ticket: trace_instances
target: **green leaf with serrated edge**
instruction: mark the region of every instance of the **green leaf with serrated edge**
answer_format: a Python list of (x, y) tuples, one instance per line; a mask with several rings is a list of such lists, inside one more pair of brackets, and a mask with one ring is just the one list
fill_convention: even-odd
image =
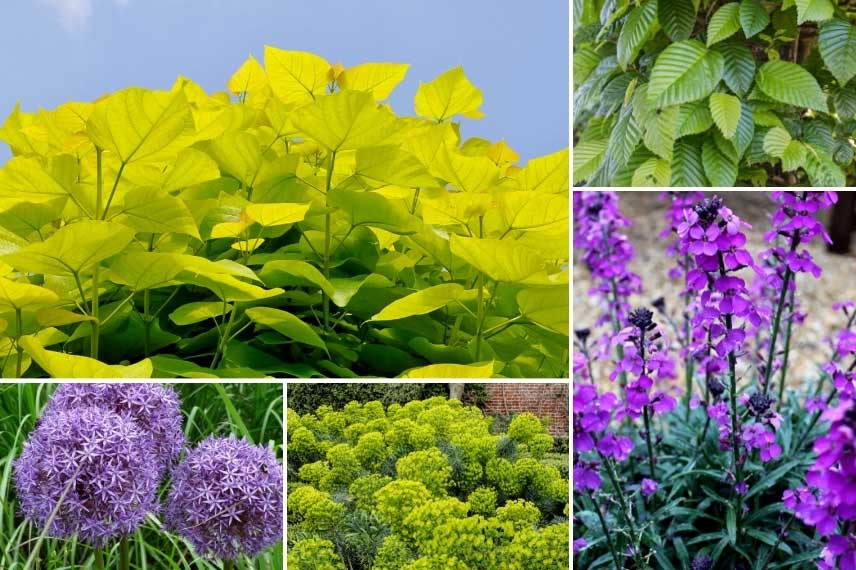
[(819, 119), (813, 119), (805, 122), (803, 126), (803, 141), (821, 149), (829, 155), (832, 151), (834, 141), (832, 129), (826, 121)]
[(185, 326), (231, 313), (232, 306), (226, 303), (220, 302), (193, 302), (182, 305), (169, 314), (170, 321), (179, 326)]
[(702, 100), (686, 104), (680, 106), (680, 111), (678, 121), (678, 130), (677, 137), (682, 137), (705, 132), (713, 125), (713, 120), (710, 113), (709, 105), (707, 101)]
[(573, 76), (575, 85), (582, 83), (597, 66), (601, 60), (601, 56), (597, 51), (590, 47), (583, 47), (574, 53), (573, 60)]
[(671, 160), (672, 154), (672, 149), (676, 135), (679, 112), (679, 106), (673, 106), (661, 110), (659, 113), (650, 113), (648, 122), (644, 125), (645, 129), (643, 136), (643, 141), (646, 147), (663, 159), (667, 160)]
[(841, 119), (850, 119), (856, 116), (856, 84), (851, 80), (847, 85), (834, 89), (832, 99), (834, 109)]
[(828, 113), (825, 97), (815, 78), (801, 66), (794, 63), (777, 60), (765, 63), (758, 72), (756, 79), (757, 85), (763, 93), (777, 101), (800, 107), (806, 107)]
[(404, 378), (451, 378), (455, 379), (468, 378), (489, 378), (493, 376), (493, 371), (494, 365), (492, 361), (485, 364), (462, 365), (460, 364), (435, 364), (409, 370), (399, 377)]
[(652, 157), (641, 164), (634, 172), (631, 181), (631, 185), (635, 187), (657, 187), (666, 186), (671, 177), (671, 169), (670, 162), (666, 160)]
[(739, 10), (740, 6), (738, 2), (731, 2), (721, 6), (712, 16), (708, 22), (707, 31), (707, 46), (709, 47), (729, 37), (735, 33), (740, 29)]
[(786, 147), (781, 156), (782, 169), (785, 171), (792, 171), (802, 167), (804, 165), (806, 157), (806, 146), (799, 141), (795, 140), (791, 140)]
[(450, 303), (465, 299), (470, 300), (475, 298), (475, 291), (467, 291), (462, 285), (455, 283), (447, 283), (430, 287), (410, 294), (389, 304), (371, 318), (372, 321), (388, 321), (400, 319), (415, 315), (426, 314), (443, 307)]
[(756, 34), (764, 30), (770, 23), (770, 17), (762, 5), (758, 0), (742, 0), (740, 4), (739, 15), (740, 24), (746, 38), (750, 38)]
[(795, 4), (797, 9), (797, 23), (801, 25), (807, 21), (823, 22), (833, 17), (834, 11), (834, 6), (830, 0), (795, 0)]
[(695, 187), (708, 185), (704, 175), (701, 147), (687, 139), (679, 139), (674, 145), (670, 185), (676, 187)]
[(607, 178), (611, 178), (617, 170), (626, 164), (642, 137), (642, 130), (634, 118), (631, 105), (626, 105), (620, 111), (614, 128), (610, 135), (609, 141), (602, 165), (607, 171)]
[(844, 173), (831, 157), (821, 150), (816, 148), (812, 145), (806, 145), (806, 156), (804, 168), (813, 186), (843, 187), (846, 183), (846, 178)]
[(691, 0), (662, 0), (658, 2), (658, 19), (664, 31), (669, 38), (674, 41), (684, 40), (690, 37), (696, 20), (697, 5)]
[(712, 93), (709, 99), (709, 104), (713, 120), (724, 137), (729, 139), (733, 137), (736, 132), (737, 126), (740, 118), (741, 108), (741, 101), (735, 96), (722, 93)]
[(653, 35), (657, 26), (657, 0), (647, 0), (632, 10), (621, 28), (617, 43), (617, 55), (619, 64), (622, 69), (626, 69), (628, 65), (635, 60), (640, 50)]
[(840, 85), (846, 85), (849, 80), (856, 75), (856, 26), (852, 25), (846, 20), (835, 18), (823, 23), (820, 27), (818, 42), (821, 56), (824, 62)]
[(721, 150), (713, 140), (706, 138), (703, 144), (702, 151), (702, 161), (705, 175), (713, 186), (717, 186), (728, 187), (733, 186), (737, 178), (738, 165), (725, 154)]
[(751, 107), (745, 102), (741, 100), (741, 109), (740, 118), (734, 135), (731, 140), (739, 158), (743, 156), (751, 143), (754, 135), (755, 129), (754, 114)]
[(592, 174), (596, 171), (602, 160), (610, 141), (603, 139), (580, 142), (573, 148), (573, 182), (576, 184), (587, 179)]
[(246, 316), (256, 323), (273, 329), (279, 333), (298, 342), (326, 350), (326, 345), (310, 326), (294, 315), (286, 311), (267, 307), (253, 307), (246, 310)]
[(771, 156), (777, 158), (781, 158), (792, 138), (788, 132), (783, 128), (776, 127), (769, 130), (764, 138), (764, 151)]
[(120, 252), (130, 243), (134, 236), (135, 230), (114, 222), (83, 220), (65, 226), (44, 241), (34, 243), (14, 253), (2, 256), (3, 261), (22, 271), (52, 275), (71, 275), (90, 268), (97, 263)]
[(755, 75), (755, 60), (750, 50), (745, 44), (735, 41), (729, 41), (715, 45), (714, 49), (723, 55), (724, 63), (723, 79), (727, 86), (735, 93), (742, 96), (749, 92)]
[(711, 93), (722, 78), (724, 64), (722, 55), (715, 51), (708, 50), (699, 40), (687, 40), (671, 44), (664, 49), (655, 62), (648, 85), (647, 96), (648, 102), (658, 107), (663, 107), (702, 99)]

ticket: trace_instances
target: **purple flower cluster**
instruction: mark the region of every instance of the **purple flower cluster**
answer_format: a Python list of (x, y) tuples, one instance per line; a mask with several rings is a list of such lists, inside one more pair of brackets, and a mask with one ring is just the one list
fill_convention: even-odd
[(619, 399), (611, 392), (599, 393), (593, 384), (579, 384), (574, 386), (573, 410), (574, 486), (580, 490), (597, 490), (602, 482), (599, 473), (599, 462), (582, 460), (582, 454), (597, 450), (602, 456), (621, 461), (627, 460), (634, 445), (628, 437), (616, 435), (608, 430), (614, 412), (619, 406)]
[(189, 541), (202, 556), (233, 559), (241, 555), (255, 555), (282, 539), (283, 505), (283, 470), (272, 451), (235, 438), (210, 437), (188, 452), (184, 460), (175, 470), (165, 518), (167, 526)]
[(114, 412), (134, 422), (153, 439), (156, 461), (159, 467), (165, 470), (171, 469), (185, 446), (185, 438), (182, 427), (182, 417), (179, 398), (173, 387), (156, 384), (105, 384), (62, 384), (55, 391), (44, 413), (48, 414), (60, 410), (67, 410), (93, 406)]
[[(675, 235), (684, 218), (683, 211), (687, 209), (692, 209), (694, 205), (704, 200), (704, 193), (700, 191), (670, 191), (661, 193), (659, 197), (660, 201), (670, 200), (665, 217), (668, 226), (660, 234), (660, 238), (667, 239)], [(678, 256), (676, 260), (676, 266), (670, 269), (668, 274), (671, 279), (684, 279), (689, 268), (691, 261), (690, 257)], [(666, 254), (671, 257), (678, 253), (679, 243), (676, 239), (669, 243), (666, 249)]]
[(14, 465), (16, 490), (23, 515), (41, 528), (50, 523), (48, 531), (51, 536), (63, 538), (77, 535), (99, 547), (116, 536), (131, 534), (142, 523), (148, 513), (157, 511), (156, 492), (161, 475), (153, 462), (154, 446), (151, 436), (126, 417), (98, 407), (76, 407), (72, 409), (58, 409), (41, 417)]
[[(600, 299), (602, 311), (596, 325), (611, 324), (614, 334), (627, 324), (626, 319), (630, 309), (629, 297), (641, 292), (641, 278), (627, 268), (634, 255), (634, 250), (628, 239), (620, 230), (632, 224), (618, 209), (618, 198), (616, 192), (573, 192), (574, 227), (574, 248), (580, 252), (581, 260), (589, 270), (594, 285), (588, 294)], [(603, 339), (603, 349), (608, 346), (609, 334)]]

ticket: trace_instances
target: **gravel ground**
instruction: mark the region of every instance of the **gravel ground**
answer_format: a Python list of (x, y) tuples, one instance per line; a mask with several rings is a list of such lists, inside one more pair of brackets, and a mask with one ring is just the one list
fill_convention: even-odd
[[(856, 256), (852, 253), (846, 256), (828, 253), (822, 240), (816, 238), (809, 248), (817, 263), (823, 270), (823, 275), (817, 280), (806, 274), (800, 274), (797, 281), (797, 294), (801, 309), (808, 314), (804, 324), (794, 327), (788, 384), (797, 385), (805, 379), (814, 379), (816, 367), (829, 359), (830, 349), (823, 339), (835, 333), (842, 325), (843, 313), (830, 309), (833, 303), (848, 299), (856, 300)], [(621, 191), (620, 206), (622, 213), (633, 221), (633, 225), (625, 230), (636, 250), (636, 256), (630, 268), (643, 278), (643, 294), (631, 300), (632, 305), (649, 304), (652, 299), (662, 295), (668, 302), (677, 303), (680, 285), (667, 279), (667, 271), (673, 264), (673, 258), (665, 256), (665, 242), (659, 235), (666, 223), (664, 217), (668, 201), (658, 201), (660, 191)], [(734, 212), (753, 227), (747, 231), (747, 248), (755, 258), (767, 247), (762, 235), (769, 229), (769, 215), (775, 210), (767, 191), (730, 191), (719, 193)], [(575, 328), (589, 326), (597, 319), (598, 309), (594, 300), (586, 294), (591, 285), (588, 273), (575, 258), (575, 270), (573, 276), (573, 324)]]

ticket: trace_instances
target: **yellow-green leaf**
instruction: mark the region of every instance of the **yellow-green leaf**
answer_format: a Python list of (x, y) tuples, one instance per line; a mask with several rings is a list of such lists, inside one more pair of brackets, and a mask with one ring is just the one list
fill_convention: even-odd
[(345, 150), (380, 145), (400, 128), (396, 117), (388, 108), (378, 105), (368, 92), (342, 91), (319, 99), (312, 103), (296, 110), (292, 118), (294, 125), (303, 133), (331, 151)]
[(437, 185), (437, 181), (414, 155), (398, 147), (389, 145), (358, 149), (356, 155), (356, 167), (354, 175), (366, 188), (378, 188), (389, 185), (395, 185), (407, 187), (421, 187)]
[(567, 287), (545, 287), (543, 288), (529, 288), (521, 290), (516, 297), (521, 314), (529, 320), (545, 328), (569, 336), (569, 295)]
[(169, 315), (170, 320), (177, 325), (184, 326), (228, 314), (232, 311), (233, 306), (222, 302), (193, 302), (182, 305)]
[(45, 350), (42, 344), (35, 336), (23, 336), (19, 341), (22, 348), (53, 378), (149, 378), (154, 370), (150, 360), (146, 359), (134, 364), (126, 366), (116, 365), (109, 365), (92, 358)]
[(22, 271), (54, 275), (69, 275), (80, 272), (105, 259), (119, 253), (131, 242), (135, 233), (132, 228), (113, 222), (84, 220), (63, 227), (45, 241), (33, 243), (16, 252), (3, 256), (3, 261)]
[(0, 278), (0, 312), (12, 310), (31, 310), (48, 306), (53, 304), (59, 300), (57, 294), (50, 290), (43, 287), (31, 284), (26, 282), (14, 281), (4, 278)]
[(454, 235), (451, 239), (451, 250), (453, 254), (463, 259), (477, 269), (496, 281), (507, 282), (519, 282), (542, 270), (544, 263), (537, 252), (529, 248), (508, 240), (471, 238)]
[(227, 88), (235, 95), (242, 93), (254, 92), (262, 89), (267, 85), (267, 80), (264, 69), (251, 54), (246, 61), (241, 66), (232, 76), (227, 83)]
[(371, 318), (372, 321), (388, 321), (406, 318), (410, 316), (426, 314), (462, 298), (466, 292), (466, 297), (475, 298), (475, 291), (467, 291), (462, 285), (455, 283), (446, 283), (427, 288), (410, 294), (389, 304)]
[(485, 364), (464, 365), (458, 364), (435, 364), (409, 370), (399, 377), (406, 378), (448, 378), (452, 379), (473, 378), (492, 378), (494, 365), (492, 361)]
[(327, 74), (331, 65), (323, 58), (317, 55), (300, 51), (288, 51), (265, 45), (265, 66), (270, 86), (274, 94), (285, 103), (307, 103), (323, 96), (327, 85)]
[(190, 109), (183, 91), (168, 92), (147, 90), (139, 88), (129, 88), (115, 93), (96, 105), (87, 123), (88, 134), (96, 145), (115, 154), (122, 162), (167, 160), (173, 158), (180, 150), (193, 142), (194, 125)]
[(428, 83), (420, 83), (414, 100), (416, 113), (422, 116), (441, 121), (456, 115), (462, 115), (474, 119), (478, 119), (484, 116), (479, 110), (483, 100), (482, 92), (471, 83), (464, 73), (463, 68), (459, 66), (444, 73)]
[(421, 227), (419, 219), (410, 213), (402, 200), (392, 200), (374, 192), (357, 192), (337, 189), (331, 190), (327, 197), (329, 205), (339, 208), (343, 214), (347, 216), (353, 226), (363, 225), (380, 228), (399, 235), (416, 233)]
[(0, 198), (10, 198), (37, 203), (54, 200), (59, 197), (68, 196), (66, 189), (52, 176), (45, 170), (39, 161), (33, 158), (19, 157), (13, 157), (0, 168)]
[(161, 233), (177, 233), (189, 235), (198, 239), (200, 238), (197, 226), (192, 214), (185, 203), (180, 199), (172, 196), (156, 188), (140, 188), (131, 191), (125, 197), (123, 204), (117, 208), (120, 213), (116, 217), (117, 221), (140, 232)]
[(499, 169), (493, 161), (485, 156), (466, 156), (444, 147), (436, 155), (431, 169), (436, 175), (445, 180), (459, 190), (465, 192), (484, 192), (497, 183), (499, 178)]
[(567, 148), (555, 153), (530, 160), (523, 169), (520, 178), (523, 189), (545, 193), (560, 193), (569, 191), (569, 152)]
[(712, 93), (709, 99), (709, 108), (714, 122), (720, 130), (726, 139), (731, 139), (736, 132), (740, 117), (741, 111), (741, 101), (735, 96), (723, 93)]
[(335, 289), (317, 268), (307, 262), (295, 260), (275, 260), (265, 264), (259, 273), (261, 278), (267, 286), (301, 286), (314, 285), (326, 293), (330, 297), (334, 297)]
[(253, 221), (264, 227), (269, 227), (295, 223), (303, 220), (311, 205), (310, 203), (255, 203), (246, 205), (245, 210), (246, 215)]
[(294, 315), (289, 312), (267, 307), (254, 307), (246, 310), (246, 315), (255, 323), (272, 328), (280, 334), (296, 341), (326, 350), (326, 345), (310, 326)]
[(343, 87), (350, 90), (371, 92), (375, 100), (380, 101), (387, 99), (396, 86), (403, 80), (409, 68), (409, 64), (383, 63), (374, 63), (368, 62), (347, 69), (340, 75), (337, 81)]

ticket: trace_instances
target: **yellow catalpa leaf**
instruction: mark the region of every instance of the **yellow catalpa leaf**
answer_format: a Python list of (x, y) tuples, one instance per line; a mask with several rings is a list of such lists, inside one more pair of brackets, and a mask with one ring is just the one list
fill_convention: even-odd
[(418, 115), (442, 121), (455, 115), (462, 115), (474, 119), (478, 119), (484, 116), (479, 110), (483, 100), (482, 92), (471, 83), (464, 74), (463, 68), (459, 66), (444, 73), (428, 83), (420, 83), (414, 100), (415, 110)]
[(438, 225), (466, 225), (475, 216), (485, 215), (490, 209), (496, 206), (494, 197), (486, 193), (450, 193), (441, 188), (440, 190), (424, 193), (421, 200), (423, 221), (427, 224)]
[(5, 312), (11, 310), (31, 310), (45, 307), (53, 304), (59, 300), (58, 295), (52, 291), (43, 287), (24, 282), (14, 281), (4, 278), (0, 278), (0, 312)]
[(235, 95), (242, 93), (254, 92), (265, 87), (267, 82), (265, 71), (256, 59), (251, 54), (246, 61), (241, 66), (232, 76), (227, 83), (227, 88)]
[(55, 199), (59, 196), (69, 196), (68, 192), (42, 165), (36, 158), (14, 157), (7, 162), (0, 170), (0, 197), (11, 198), (33, 202), (43, 202)]
[(462, 285), (455, 283), (446, 283), (427, 288), (410, 294), (387, 305), (378, 313), (371, 317), (371, 321), (388, 321), (402, 319), (410, 316), (426, 314), (443, 307), (452, 302), (472, 299), (476, 298), (476, 291), (465, 289)]
[(520, 160), (520, 156), (510, 147), (506, 143), (504, 139), (491, 146), (487, 151), (487, 155), (495, 164), (500, 165), (516, 162)]
[(214, 226), (211, 231), (211, 238), (235, 238), (242, 237), (246, 229), (249, 227), (250, 223), (243, 221), (239, 221), (237, 222), (223, 222)]
[(265, 242), (265, 238), (255, 238), (248, 240), (244, 240), (233, 243), (230, 247), (234, 249), (243, 253), (251, 253), (257, 249)]
[(451, 250), (453, 254), (463, 259), (480, 271), (495, 281), (506, 282), (520, 282), (544, 269), (544, 263), (537, 251), (508, 240), (471, 238), (454, 235), (451, 238)]
[(303, 133), (331, 151), (354, 149), (378, 145), (387, 139), (400, 128), (395, 115), (385, 108), (377, 105), (369, 92), (342, 91), (319, 99), (313, 103), (295, 110), (292, 119), (295, 126)]
[(366, 187), (375, 188), (391, 185), (413, 187), (436, 186), (437, 182), (435, 178), (431, 176), (421, 162), (412, 154), (396, 146), (386, 145), (359, 149), (356, 153), (356, 162), (354, 174)]
[(494, 366), (493, 361), (487, 363), (483, 364), (464, 365), (460, 364), (435, 364), (409, 370), (399, 377), (403, 378), (435, 378), (452, 379), (475, 378), (492, 378)]
[(520, 192), (504, 192), (497, 195), (505, 231), (522, 230), (539, 232), (554, 235), (567, 235), (569, 226), (569, 218), (570, 206), (568, 197), (560, 194), (545, 195), (535, 192), (518, 191)]
[(524, 289), (519, 292), (516, 298), (521, 314), (529, 320), (545, 328), (569, 336), (569, 293), (567, 287), (538, 287)]
[(435, 159), (430, 168), (432, 172), (462, 192), (485, 192), (498, 182), (499, 176), (499, 169), (492, 160), (484, 156), (466, 156), (448, 148), (443, 148), (436, 154)]
[(560, 193), (569, 191), (569, 152), (567, 148), (555, 153), (530, 160), (523, 169), (520, 178), (523, 189), (545, 193)]
[(337, 62), (330, 67), (327, 74), (327, 80), (331, 82), (337, 82), (341, 86), (343, 86), (340, 80), (342, 74), (345, 70), (344, 66), (341, 62)]
[(212, 158), (217, 162), (221, 169), (240, 181), (247, 188), (252, 187), (262, 163), (262, 150), (258, 139), (253, 135), (247, 132), (235, 132), (226, 134), (206, 144), (205, 149)]
[(331, 66), (325, 59), (317, 55), (301, 51), (289, 51), (265, 45), (265, 65), (269, 84), (275, 96), (285, 103), (308, 103), (324, 95), (327, 84), (327, 74)]
[(192, 214), (185, 203), (181, 200), (157, 188), (138, 188), (129, 192), (125, 197), (123, 204), (117, 208), (120, 213), (114, 218), (119, 222), (140, 232), (159, 233), (179, 233), (189, 235), (198, 239), (200, 238), (197, 226)]
[(181, 149), (193, 143), (194, 126), (190, 108), (183, 91), (167, 92), (146, 90), (139, 88), (128, 88), (110, 95), (107, 99), (96, 105), (87, 123), (87, 130), (94, 143), (100, 147), (113, 153), (124, 163), (145, 160), (150, 161), (171, 160)]
[(404, 119), (400, 121), (406, 127), (397, 135), (402, 138), (402, 148), (410, 152), (419, 159), (422, 164), (430, 168), (439, 152), (446, 148), (456, 148), (459, 138), (451, 123), (437, 123), (417, 118), (418, 124), (413, 124), (412, 120)]
[(383, 101), (388, 98), (397, 85), (403, 80), (409, 68), (409, 64), (383, 63), (365, 63), (346, 69), (337, 81), (341, 87), (356, 91), (370, 91), (376, 101)]
[(264, 227), (269, 227), (295, 223), (303, 220), (311, 205), (310, 203), (255, 203), (249, 204), (245, 207), (246, 215), (253, 221)]
[(42, 344), (36, 337), (28, 335), (22, 337), (19, 342), (21, 347), (53, 378), (149, 378), (154, 370), (149, 358), (128, 366), (109, 365), (92, 358), (45, 350)]

